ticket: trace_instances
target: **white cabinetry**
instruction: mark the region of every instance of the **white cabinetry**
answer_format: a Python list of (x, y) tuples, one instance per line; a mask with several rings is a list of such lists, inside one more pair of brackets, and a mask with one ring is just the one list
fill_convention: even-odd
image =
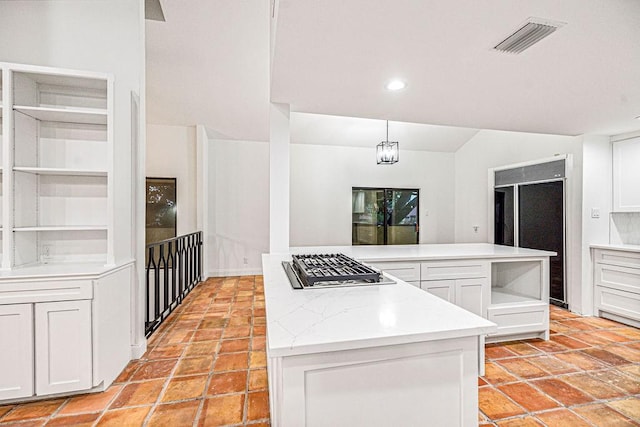
[(497, 260), (492, 262), (491, 283), (491, 302), (487, 310), (487, 319), (498, 324), (498, 331), (488, 336), (486, 341), (502, 341), (506, 339), (516, 339), (538, 337), (547, 340), (549, 336), (549, 281), (548, 258), (542, 259)]
[(595, 311), (601, 316), (640, 328), (640, 252), (608, 249), (594, 249), (592, 253), (594, 262), (594, 295)]
[(34, 354), (33, 345), (33, 304), (15, 304), (13, 305), (0, 305), (0, 341), (3, 346), (0, 356), (0, 400), (15, 398), (27, 397), (33, 395), (33, 358)]
[(421, 288), (480, 316), (486, 317), (486, 308), (489, 302), (488, 269), (488, 262), (481, 260), (471, 260), (469, 261), (430, 261), (421, 263)]
[(87, 389), (91, 388), (92, 381), (91, 328), (91, 302), (87, 300), (74, 301), (54, 302), (35, 304), (35, 365), (36, 395), (43, 395)]
[(391, 275), (397, 278), (413, 285), (413, 286), (420, 287), (420, 262), (406, 262), (400, 261), (398, 262), (366, 262), (371, 266)]
[(493, 259), (433, 260), (419, 262), (401, 261), (377, 262), (369, 263), (385, 272), (478, 315), (498, 324), (497, 332), (487, 336), (487, 341), (496, 342), (514, 339), (535, 338), (549, 339), (549, 311), (549, 268), (548, 257), (536, 258), (497, 258)]
[(5, 63), (4, 70), (4, 117), (8, 131), (3, 140), (4, 200), (4, 256), (2, 265), (4, 269), (41, 264), (92, 262), (103, 265), (113, 263), (111, 222), (113, 217), (111, 173), (112, 153), (112, 78), (105, 74), (70, 71)]
[(63, 393), (97, 391), (108, 387), (130, 358), (130, 306), (132, 261), (115, 265), (113, 249), (113, 76), (106, 74), (0, 62), (1, 177), (2, 273), (0, 277), (0, 341), (3, 345), (0, 355), (0, 402)]
[(268, 365), (272, 425), (282, 427), (319, 426), (417, 426), (423, 425), (444, 426), (477, 426), (477, 337), (468, 337), (338, 351), (269, 358)]
[(613, 212), (640, 212), (640, 170), (639, 165), (640, 163), (640, 137), (613, 143)]

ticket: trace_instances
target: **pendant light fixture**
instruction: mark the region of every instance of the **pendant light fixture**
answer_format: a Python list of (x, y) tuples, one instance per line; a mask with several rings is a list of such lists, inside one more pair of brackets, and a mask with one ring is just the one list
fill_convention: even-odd
[(387, 119), (386, 124), (386, 140), (377, 145), (376, 151), (377, 163), (378, 164), (390, 165), (398, 162), (399, 158), (399, 143), (389, 141), (388, 132), (389, 125)]

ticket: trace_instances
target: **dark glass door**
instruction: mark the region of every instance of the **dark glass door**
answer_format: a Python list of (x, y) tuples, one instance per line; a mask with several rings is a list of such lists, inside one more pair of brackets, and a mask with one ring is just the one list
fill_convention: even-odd
[(418, 190), (404, 189), (388, 189), (386, 192), (387, 214), (387, 240), (386, 244), (392, 245), (409, 244), (418, 244)]
[(413, 189), (352, 188), (352, 245), (380, 245), (417, 244), (419, 240), (419, 189)]
[(502, 245), (515, 246), (514, 195), (514, 186), (497, 188), (494, 191), (495, 208), (494, 219), (494, 243)]
[(385, 244), (385, 194), (384, 189), (353, 188), (352, 193), (352, 245), (381, 245)]
[(518, 224), (518, 246), (526, 248), (554, 251), (558, 254), (550, 259), (550, 298), (555, 304), (565, 305), (564, 248), (564, 181), (531, 184), (522, 184), (518, 186), (518, 209), (519, 213)]

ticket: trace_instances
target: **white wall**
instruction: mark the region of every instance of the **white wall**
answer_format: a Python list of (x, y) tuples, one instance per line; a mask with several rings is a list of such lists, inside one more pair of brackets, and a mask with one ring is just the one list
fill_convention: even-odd
[(208, 246), (207, 251), (208, 277), (217, 276), (261, 274), (261, 254), (269, 252), (269, 143), (263, 142), (209, 139), (207, 169), (205, 173), (209, 191), (207, 195), (208, 215), (207, 235), (204, 240)]
[[(593, 315), (593, 299), (592, 264), (589, 245), (594, 244), (604, 244), (609, 243), (609, 219), (612, 203), (612, 166), (611, 145), (608, 137), (600, 136), (582, 136), (583, 158), (583, 175), (582, 212), (583, 219), (582, 228), (582, 277), (583, 289), (581, 307), (581, 313), (587, 315)], [(599, 212), (599, 218), (592, 218), (592, 208), (597, 208)]]
[(154, 125), (148, 124), (147, 129), (146, 160), (146, 177), (176, 178), (177, 218), (177, 232), (178, 236), (198, 231), (197, 224), (197, 196), (196, 191), (197, 187), (196, 148), (196, 126), (174, 126)]
[(351, 245), (352, 199), (352, 187), (420, 188), (420, 243), (453, 243), (454, 233), (454, 154), (434, 152), (401, 150), (399, 162), (393, 165), (376, 165), (375, 146), (368, 148), (292, 144), (290, 166), (290, 240), (291, 246), (334, 245)]

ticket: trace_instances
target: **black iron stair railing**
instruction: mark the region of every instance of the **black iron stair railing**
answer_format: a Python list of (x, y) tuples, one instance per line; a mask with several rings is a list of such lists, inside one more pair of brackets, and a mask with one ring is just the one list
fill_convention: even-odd
[(147, 245), (146, 250), (146, 302), (145, 335), (148, 338), (183, 300), (196, 285), (202, 281), (202, 232), (200, 231)]

